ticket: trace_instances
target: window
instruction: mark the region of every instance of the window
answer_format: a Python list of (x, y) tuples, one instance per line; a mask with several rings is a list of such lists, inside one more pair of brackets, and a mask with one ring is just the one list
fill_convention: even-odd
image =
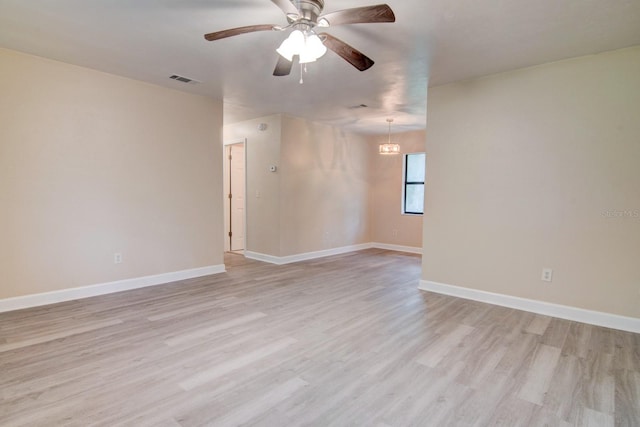
[(426, 157), (425, 153), (405, 154), (404, 164), (403, 191), (403, 207), (402, 212), (405, 214), (424, 214), (424, 195), (425, 167)]

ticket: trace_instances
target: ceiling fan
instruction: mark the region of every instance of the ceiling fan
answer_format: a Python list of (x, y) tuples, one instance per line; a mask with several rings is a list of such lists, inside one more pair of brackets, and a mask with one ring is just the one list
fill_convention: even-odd
[(277, 50), (279, 55), (273, 76), (286, 76), (290, 74), (295, 58), (301, 65), (318, 60), (329, 48), (360, 71), (364, 71), (373, 66), (374, 61), (356, 49), (339, 39), (326, 33), (316, 33), (316, 28), (326, 28), (339, 25), (363, 23), (380, 23), (395, 22), (395, 16), (391, 8), (387, 4), (382, 4), (348, 9), (321, 15), (324, 8), (324, 0), (270, 0), (285, 13), (288, 22), (288, 26), (270, 25), (253, 25), (241, 27), (205, 34), (205, 40), (213, 41), (242, 34), (261, 31), (282, 31), (293, 29), (290, 35)]

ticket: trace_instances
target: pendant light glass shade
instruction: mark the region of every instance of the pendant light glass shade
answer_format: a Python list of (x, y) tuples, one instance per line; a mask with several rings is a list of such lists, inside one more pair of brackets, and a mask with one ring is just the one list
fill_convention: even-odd
[(392, 155), (400, 153), (400, 148), (399, 144), (395, 143), (391, 143), (391, 124), (394, 120), (389, 118), (387, 121), (389, 123), (389, 127), (388, 142), (386, 143), (380, 144), (379, 149), (379, 153), (385, 155)]
[(399, 154), (400, 152), (400, 147), (398, 144), (386, 143), (384, 144), (380, 144), (379, 149), (379, 153), (382, 154), (388, 155), (389, 154)]

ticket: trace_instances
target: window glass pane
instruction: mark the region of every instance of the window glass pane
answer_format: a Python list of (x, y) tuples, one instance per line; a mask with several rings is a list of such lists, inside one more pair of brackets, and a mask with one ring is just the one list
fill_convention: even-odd
[(407, 184), (406, 186), (405, 199), (406, 197), (405, 212), (408, 213), (424, 213), (424, 184)]
[(425, 182), (425, 153), (421, 153), (419, 154), (408, 154), (406, 161), (406, 182)]

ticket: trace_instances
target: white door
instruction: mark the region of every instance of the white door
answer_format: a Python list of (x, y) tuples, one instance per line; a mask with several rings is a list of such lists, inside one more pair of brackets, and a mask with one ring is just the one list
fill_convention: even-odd
[(230, 250), (235, 251), (240, 250), (244, 250), (245, 228), (245, 163), (244, 144), (232, 144), (230, 148), (230, 208)]

